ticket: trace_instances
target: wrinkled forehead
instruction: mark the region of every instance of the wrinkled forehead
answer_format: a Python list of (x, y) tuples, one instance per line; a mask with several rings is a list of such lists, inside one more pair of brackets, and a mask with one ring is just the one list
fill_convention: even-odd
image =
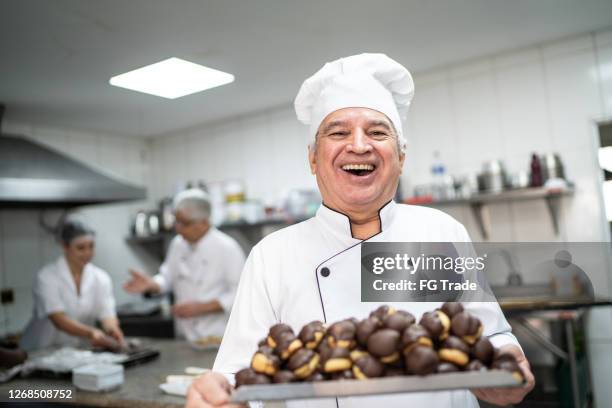
[(326, 116), (319, 126), (318, 133), (323, 133), (335, 127), (356, 127), (354, 126), (367, 127), (380, 126), (392, 130), (394, 129), (392, 122), (385, 114), (376, 110), (368, 108), (357, 107), (353, 108), (345, 108), (334, 111)]

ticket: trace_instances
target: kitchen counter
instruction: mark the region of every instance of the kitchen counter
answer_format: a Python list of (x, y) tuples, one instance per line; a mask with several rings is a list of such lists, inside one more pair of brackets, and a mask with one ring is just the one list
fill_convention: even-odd
[[(184, 369), (188, 366), (193, 366), (211, 369), (216, 355), (216, 350), (210, 351), (201, 351), (193, 349), (186, 341), (172, 339), (147, 339), (143, 341), (144, 345), (158, 349), (161, 354), (157, 359), (125, 369), (125, 380), (120, 389), (111, 392), (97, 393), (76, 390), (73, 395), (74, 399), (61, 401), (84, 406), (107, 407), (153, 408), (162, 407), (166, 408), (183, 407), (185, 403), (184, 398), (165, 394), (158, 388), (159, 384), (164, 383), (167, 375), (174, 374), (184, 374)], [(72, 387), (72, 383), (67, 380), (36, 378), (18, 378), (0, 385), (0, 395), (8, 395), (8, 390), (43, 389), (51, 389), (55, 386), (61, 389)]]

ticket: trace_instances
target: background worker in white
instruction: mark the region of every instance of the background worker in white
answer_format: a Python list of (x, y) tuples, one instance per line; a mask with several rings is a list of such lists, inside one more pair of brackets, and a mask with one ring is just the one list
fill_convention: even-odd
[(211, 208), (208, 195), (200, 189), (188, 189), (175, 196), (174, 204), (176, 236), (170, 244), (166, 258), (160, 269), (160, 273), (152, 278), (141, 272), (131, 270), (132, 279), (124, 284), (124, 289), (131, 293), (156, 293), (173, 291), (175, 303), (171, 312), (176, 318), (176, 327), (179, 335), (193, 341), (209, 336), (222, 336), (234, 299), (239, 279), (244, 263), (244, 254), (238, 243), (228, 235), (211, 226), (209, 221)]
[[(59, 236), (64, 253), (57, 260), (45, 266), (36, 276), (33, 288), (34, 302), (34, 313), (22, 337), (20, 345), (25, 351), (56, 346), (84, 346), (89, 344), (96, 347), (115, 348), (123, 344), (124, 339), (116, 317), (112, 282), (108, 274), (91, 263), (94, 253), (94, 232), (78, 221), (67, 221), (62, 225)], [(100, 322), (102, 330), (96, 328), (96, 322)]]
[[(259, 341), (273, 324), (283, 322), (297, 329), (312, 320), (331, 322), (350, 317), (363, 318), (379, 304), (360, 302), (360, 244), (365, 240), (373, 242), (467, 242), (469, 237), (464, 227), (450, 216), (434, 209), (397, 204), (393, 201), (405, 157), (400, 114), (408, 109), (413, 93), (413, 84), (409, 73), (403, 66), (381, 54), (363, 54), (331, 62), (304, 82), (294, 103), (299, 120), (310, 125), (315, 142), (310, 146), (308, 158), (324, 201), (314, 218), (269, 235), (253, 248), (243, 272), (232, 314), (212, 372), (199, 377), (191, 386), (187, 402), (188, 407), (228, 406), (231, 374), (248, 365)], [(525, 388), (511, 389), (467, 390), (287, 402), (288, 406), (329, 407), (478, 407), (475, 396), (499, 405), (520, 401), (533, 386), (533, 377), (528, 364), (497, 302), (473, 303), (463, 305), (482, 320), (485, 334), (497, 348), (515, 355), (528, 382)], [(437, 308), (440, 302), (391, 303), (395, 308), (408, 310), (418, 318), (426, 311)]]

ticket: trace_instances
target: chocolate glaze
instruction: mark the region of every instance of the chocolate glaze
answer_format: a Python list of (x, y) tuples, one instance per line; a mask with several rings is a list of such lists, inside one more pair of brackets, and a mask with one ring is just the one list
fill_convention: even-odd
[(445, 302), (440, 308), (448, 317), (452, 319), (455, 315), (459, 313), (464, 311), (464, 309), (461, 303), (459, 302)]
[(409, 374), (422, 375), (430, 374), (435, 372), (438, 366), (439, 360), (437, 353), (431, 348), (423, 346), (416, 346), (410, 350), (410, 352), (405, 355), (405, 362), (406, 370)]
[(484, 364), (484, 365), (489, 366), (493, 360), (494, 354), (494, 348), (490, 340), (486, 337), (481, 337), (475, 344), (472, 348), (472, 356)]
[(297, 380), (297, 378), (293, 372), (288, 370), (279, 370), (273, 377), (272, 382), (275, 383), (288, 383), (293, 382)]
[(475, 337), (479, 336), (479, 334), (482, 329), (482, 325), (479, 319), (469, 313), (465, 311), (455, 315), (451, 321), (451, 329), (452, 333), (459, 337), (463, 338), (466, 342), (467, 341), (471, 342), (471, 339), (477, 340)]
[(398, 351), (398, 348), (400, 339), (400, 335), (397, 331), (390, 329), (380, 329), (370, 336), (367, 342), (367, 350), (375, 357), (381, 358), (389, 356)]
[(358, 344), (364, 347), (367, 345), (367, 341), (370, 335), (374, 332), (380, 328), (381, 324), (380, 320), (375, 317), (369, 317), (359, 322), (356, 328), (356, 336)]
[(401, 333), (408, 327), (414, 324), (416, 320), (414, 316), (408, 312), (400, 310), (395, 313), (387, 315), (382, 319), (382, 323), (383, 327), (395, 330)]
[(438, 340), (438, 339), (443, 340), (448, 334), (448, 327), (446, 327), (444, 322), (446, 321), (447, 317), (443, 312), (438, 310), (439, 311), (425, 312), (418, 323), (427, 329), (431, 335), (433, 339)]

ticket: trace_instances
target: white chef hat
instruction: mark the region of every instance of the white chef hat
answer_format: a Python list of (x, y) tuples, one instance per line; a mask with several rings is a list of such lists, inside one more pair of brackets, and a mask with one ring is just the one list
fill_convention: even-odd
[(294, 105), (298, 120), (305, 124), (310, 125), (310, 136), (315, 137), (322, 121), (331, 113), (342, 108), (355, 107), (369, 108), (385, 114), (392, 122), (397, 132), (400, 149), (404, 151), (406, 145), (402, 130), (402, 122), (408, 111), (414, 92), (414, 84), (410, 72), (400, 64), (384, 54), (365, 53), (336, 60), (325, 64), (322, 68), (309, 78), (304, 81), (294, 101)]

